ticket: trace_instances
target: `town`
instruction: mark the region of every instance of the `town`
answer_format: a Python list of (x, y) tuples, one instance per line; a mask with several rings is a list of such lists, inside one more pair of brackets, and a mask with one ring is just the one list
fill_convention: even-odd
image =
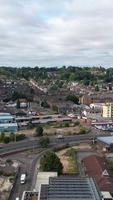
[(0, 200), (113, 200), (113, 0), (9, 0), (0, 0)]
[(44, 200), (72, 199), (109, 200), (113, 199), (113, 81), (112, 83), (113, 72), (112, 68), (106, 69), (102, 67), (83, 68), (70, 66), (68, 67), (63, 66), (62, 68), (41, 68), (37, 67), (31, 68), (19, 68), (1, 67), (0, 70), (0, 174), (0, 199), (5, 200)]

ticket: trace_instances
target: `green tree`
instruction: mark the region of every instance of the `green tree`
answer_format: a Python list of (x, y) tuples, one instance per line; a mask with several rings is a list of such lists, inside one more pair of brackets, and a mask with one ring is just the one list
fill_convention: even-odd
[(20, 101), (21, 100), (17, 99), (16, 108), (19, 109), (20, 107)]
[(15, 140), (15, 134), (17, 133), (11, 132), (9, 138), (10, 136), (10, 140), (13, 141)]
[(3, 132), (1, 132), (0, 139), (2, 141), (4, 141), (5, 135), (5, 133)]
[(79, 102), (79, 98), (77, 96), (73, 95), (68, 95), (66, 99), (67, 101), (71, 101), (75, 103), (76, 104), (80, 103)]
[(43, 127), (39, 125), (36, 127), (35, 134), (35, 136), (43, 136)]
[(46, 100), (45, 100), (41, 102), (41, 107), (48, 108), (50, 108), (50, 106)]
[(74, 126), (79, 126), (80, 124), (79, 120), (78, 122), (77, 120), (74, 124)]
[(81, 128), (79, 132), (79, 134), (86, 134), (86, 129), (85, 128)]
[(53, 104), (52, 109), (53, 111), (57, 113), (58, 113), (58, 106), (54, 105)]
[(40, 169), (43, 171), (49, 171), (47, 172), (51, 171), (58, 172), (58, 175), (62, 174), (63, 167), (61, 162), (57, 155), (52, 151), (50, 151), (46, 152), (46, 154), (41, 158), (40, 165)]
[(95, 87), (95, 91), (99, 91), (99, 88), (97, 84)]
[(70, 127), (70, 123), (69, 122), (65, 122), (64, 125), (64, 127)]
[(10, 140), (9, 136), (5, 136), (4, 139), (4, 143), (6, 143), (6, 144), (10, 142)]
[(43, 138), (40, 138), (39, 143), (42, 148), (47, 148), (49, 144), (49, 138), (47, 137)]
[(28, 129), (32, 129), (36, 126), (31, 122), (33, 121), (29, 121), (28, 125), (27, 126)]

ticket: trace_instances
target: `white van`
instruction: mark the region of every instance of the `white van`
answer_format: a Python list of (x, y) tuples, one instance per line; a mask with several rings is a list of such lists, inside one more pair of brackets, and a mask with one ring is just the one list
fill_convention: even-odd
[(64, 139), (64, 136), (62, 135), (57, 135), (57, 138), (60, 139)]
[(26, 179), (26, 174), (22, 174), (20, 178), (20, 183), (23, 184), (25, 183)]

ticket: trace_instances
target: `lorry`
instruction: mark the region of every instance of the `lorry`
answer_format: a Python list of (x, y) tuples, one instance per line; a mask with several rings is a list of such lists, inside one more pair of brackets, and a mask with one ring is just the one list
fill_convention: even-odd
[(21, 184), (24, 184), (26, 181), (26, 174), (21, 174), (20, 181)]

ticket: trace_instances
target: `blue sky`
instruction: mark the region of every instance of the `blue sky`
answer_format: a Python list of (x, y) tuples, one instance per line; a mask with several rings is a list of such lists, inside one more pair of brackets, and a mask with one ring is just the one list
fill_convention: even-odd
[(13, 66), (49, 66), (75, 65), (84, 66), (89, 65), (87, 66), (101, 65), (107, 67), (113, 66), (113, 0), (0, 0), (0, 65)]

